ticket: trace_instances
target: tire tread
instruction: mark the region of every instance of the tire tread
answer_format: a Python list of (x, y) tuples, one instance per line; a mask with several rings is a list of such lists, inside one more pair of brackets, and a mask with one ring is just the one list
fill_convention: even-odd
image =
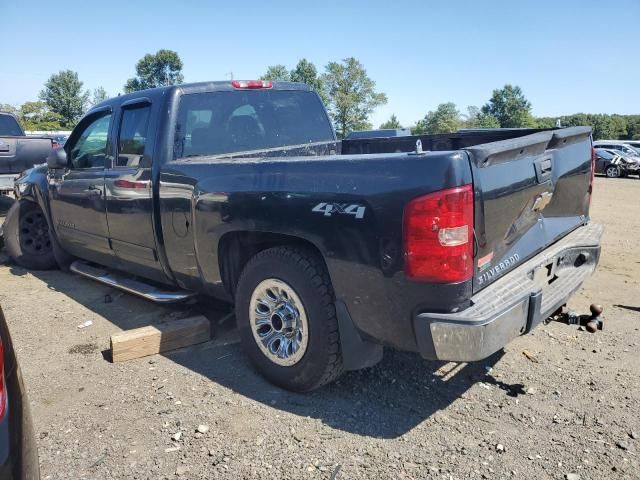
[(264, 250), (255, 255), (247, 264), (240, 277), (239, 284), (243, 279), (243, 275), (250, 270), (252, 263), (268, 259), (274, 259), (280, 261), (293, 261), (310, 280), (323, 304), (326, 313), (328, 348), (328, 356), (329, 360), (323, 373), (316, 382), (307, 389), (308, 391), (316, 389), (334, 381), (343, 373), (343, 366), (338, 321), (334, 302), (335, 296), (328, 272), (321, 258), (310, 249), (298, 246), (281, 246)]

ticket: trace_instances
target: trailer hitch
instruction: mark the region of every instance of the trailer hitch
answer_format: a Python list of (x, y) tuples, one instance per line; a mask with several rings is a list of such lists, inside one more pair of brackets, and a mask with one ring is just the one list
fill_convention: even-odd
[(588, 332), (593, 333), (599, 330), (603, 330), (604, 325), (603, 306), (596, 304), (590, 304), (590, 314), (580, 315), (572, 310), (567, 310), (565, 306), (546, 320), (545, 323), (550, 323), (551, 321), (555, 321), (570, 325), (578, 325), (584, 327)]

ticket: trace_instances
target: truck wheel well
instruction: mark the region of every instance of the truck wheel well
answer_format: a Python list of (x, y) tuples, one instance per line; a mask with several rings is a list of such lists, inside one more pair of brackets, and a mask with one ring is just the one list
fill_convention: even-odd
[(320, 251), (316, 246), (307, 240), (292, 236), (267, 232), (248, 232), (231, 232), (224, 235), (220, 240), (218, 250), (218, 259), (221, 277), (226, 290), (234, 297), (240, 275), (249, 260), (259, 252), (270, 248), (282, 246), (302, 246), (313, 250), (324, 261)]

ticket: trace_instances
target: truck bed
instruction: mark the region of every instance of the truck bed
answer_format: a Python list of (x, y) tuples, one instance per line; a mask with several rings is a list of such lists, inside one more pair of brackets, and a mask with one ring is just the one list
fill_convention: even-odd
[[(483, 289), (519, 264), (543, 250), (588, 220), (588, 208), (591, 191), (592, 151), (589, 126), (560, 129), (494, 129), (462, 130), (454, 133), (384, 138), (354, 139), (230, 154), (216, 157), (200, 157), (184, 161), (198, 163), (220, 163), (309, 162), (358, 162), (360, 171), (370, 162), (397, 161), (397, 175), (404, 178), (407, 169), (411, 169), (407, 154), (416, 151), (416, 143), (420, 141), (425, 162), (436, 161), (435, 153), (462, 151), (466, 154), (471, 172), (475, 200), (473, 293)], [(426, 186), (447, 184), (444, 178), (424, 178), (414, 180)], [(392, 185), (393, 167), (386, 164), (388, 186)], [(328, 173), (316, 178), (316, 186), (321, 190)], [(344, 167), (337, 165), (330, 170), (344, 171)], [(441, 176), (434, 164), (432, 175)], [(415, 182), (404, 179), (407, 188)]]
[(47, 138), (43, 138), (20, 136), (0, 136), (0, 175), (13, 174), (18, 174), (29, 168), (37, 164), (41, 164), (46, 162), (46, 158), (52, 147), (51, 139)]
[(401, 152), (409, 152), (416, 149), (416, 142), (420, 141), (424, 151), (464, 150), (469, 155), (475, 194), (475, 255), (473, 291), (476, 292), (489, 285), (515, 266), (545, 249), (588, 220), (588, 210), (591, 192), (593, 154), (589, 127), (575, 127), (562, 129), (507, 129), (463, 130), (455, 133), (434, 135), (418, 135), (406, 137), (348, 140), (342, 141), (342, 155)]

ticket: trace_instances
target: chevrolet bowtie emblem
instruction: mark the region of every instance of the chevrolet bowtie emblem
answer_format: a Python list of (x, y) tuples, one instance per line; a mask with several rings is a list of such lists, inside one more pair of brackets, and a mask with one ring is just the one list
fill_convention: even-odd
[(533, 211), (538, 212), (542, 211), (551, 201), (553, 194), (552, 192), (544, 192), (538, 195), (537, 195), (534, 201), (532, 208)]

